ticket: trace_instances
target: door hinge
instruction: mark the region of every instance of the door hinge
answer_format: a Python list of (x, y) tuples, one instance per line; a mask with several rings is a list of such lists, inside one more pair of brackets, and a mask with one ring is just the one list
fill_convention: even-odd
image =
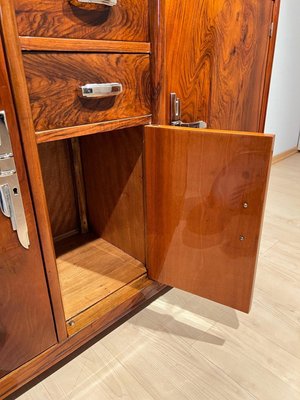
[(183, 122), (181, 119), (181, 100), (177, 97), (176, 93), (171, 93), (171, 125), (174, 126), (197, 128), (203, 129), (207, 128), (207, 123), (203, 121), (198, 121), (187, 123)]
[(272, 22), (269, 29), (269, 37), (272, 38), (274, 30), (274, 22)]

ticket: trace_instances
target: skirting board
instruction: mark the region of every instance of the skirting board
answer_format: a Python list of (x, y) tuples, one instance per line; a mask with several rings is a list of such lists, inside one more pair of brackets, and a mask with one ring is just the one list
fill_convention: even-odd
[(272, 163), (274, 164), (287, 158), (295, 154), (299, 151), (297, 147), (295, 147), (293, 148), (288, 150), (277, 155), (273, 157)]

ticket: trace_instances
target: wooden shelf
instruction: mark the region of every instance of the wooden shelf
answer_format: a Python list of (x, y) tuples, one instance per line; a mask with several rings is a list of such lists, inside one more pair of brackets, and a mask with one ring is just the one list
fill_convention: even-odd
[(66, 320), (71, 319), (122, 288), (138, 278), (146, 274), (145, 266), (139, 261), (102, 239), (97, 238), (93, 235), (88, 234), (84, 235), (77, 235), (56, 243), (57, 265)]
[(79, 137), (93, 134), (97, 134), (101, 132), (106, 132), (121, 129), (151, 124), (151, 115), (145, 115), (147, 116), (134, 117), (116, 120), (114, 121), (106, 121), (92, 124), (88, 124), (71, 127), (50, 130), (44, 131), (36, 131), (36, 140), (38, 144), (71, 138)]

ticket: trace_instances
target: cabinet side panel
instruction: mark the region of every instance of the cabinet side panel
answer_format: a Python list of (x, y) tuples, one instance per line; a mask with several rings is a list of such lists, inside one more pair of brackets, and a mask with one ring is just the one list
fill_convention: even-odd
[(142, 164), (143, 142), (143, 127), (138, 127), (85, 137), (81, 139), (81, 148), (84, 177), (86, 189), (89, 224), (90, 228), (103, 238), (140, 261), (145, 263), (144, 218), (143, 185), (143, 168)]

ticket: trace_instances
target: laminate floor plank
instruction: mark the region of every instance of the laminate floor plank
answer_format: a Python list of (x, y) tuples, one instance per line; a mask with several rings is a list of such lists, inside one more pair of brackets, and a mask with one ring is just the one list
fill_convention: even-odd
[(190, 294), (174, 289), (167, 293), (60, 369), (18, 398), (22, 400), (104, 400), (108, 399), (145, 400), (300, 400), (300, 187), (300, 153), (273, 165), (257, 274), (253, 305), (249, 316)]

